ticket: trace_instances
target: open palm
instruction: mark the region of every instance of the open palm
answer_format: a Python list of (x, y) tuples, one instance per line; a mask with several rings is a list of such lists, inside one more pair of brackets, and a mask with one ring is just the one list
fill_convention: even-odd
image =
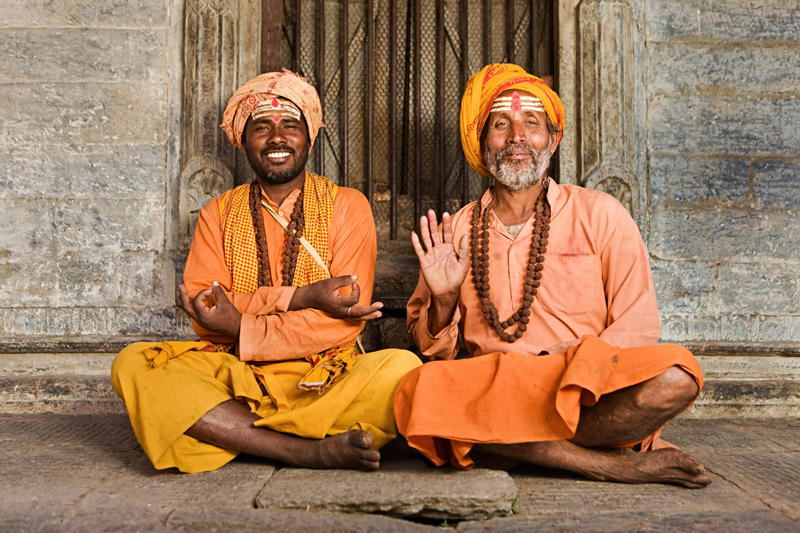
[(420, 263), (421, 272), (432, 295), (438, 297), (455, 294), (464, 282), (469, 270), (468, 235), (463, 235), (456, 250), (454, 245), (451, 218), (447, 212), (443, 214), (441, 236), (438, 227), (435, 211), (429, 210), (427, 217), (420, 218), (420, 231), (422, 243), (416, 233), (412, 233), (412, 243)]

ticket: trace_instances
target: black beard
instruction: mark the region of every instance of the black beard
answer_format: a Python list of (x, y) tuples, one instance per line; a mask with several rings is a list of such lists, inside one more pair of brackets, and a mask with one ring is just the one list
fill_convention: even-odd
[[(287, 170), (279, 172), (268, 170), (261, 164), (261, 160), (257, 159), (254, 152), (247, 148), (246, 153), (250, 166), (258, 177), (271, 184), (282, 184), (290, 182), (304, 171), (307, 161), (309, 153), (307, 145), (302, 152), (298, 153), (287, 147), (280, 148), (280, 150), (289, 152), (294, 155), (295, 165)], [(260, 154), (266, 159), (267, 149)], [(270, 151), (275, 150), (270, 147)]]

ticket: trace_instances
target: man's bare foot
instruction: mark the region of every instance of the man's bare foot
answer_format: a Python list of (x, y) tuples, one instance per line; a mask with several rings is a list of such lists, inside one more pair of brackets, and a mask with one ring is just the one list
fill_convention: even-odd
[(621, 453), (616, 450), (605, 453), (607, 459), (590, 472), (582, 472), (591, 479), (605, 481), (615, 481), (627, 483), (666, 483), (679, 485), (690, 488), (703, 488), (711, 483), (710, 477), (705, 474), (705, 467), (695, 458), (686, 454), (679, 450), (670, 448), (646, 452), (634, 453)]
[(318, 464), (313, 465), (312, 468), (347, 468), (371, 471), (379, 469), (380, 453), (372, 448), (374, 441), (372, 436), (367, 431), (359, 430), (351, 430), (346, 433), (331, 437), (327, 437), (318, 442)]

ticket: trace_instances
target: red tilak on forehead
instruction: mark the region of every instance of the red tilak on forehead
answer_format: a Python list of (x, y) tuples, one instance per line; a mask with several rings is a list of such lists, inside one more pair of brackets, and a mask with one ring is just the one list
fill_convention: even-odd
[(521, 105), (520, 96), (518, 92), (514, 91), (512, 95), (511, 111), (515, 112), (521, 112)]
[(272, 117), (275, 122), (279, 122), (281, 120), (281, 116), (277, 115), (276, 115)]

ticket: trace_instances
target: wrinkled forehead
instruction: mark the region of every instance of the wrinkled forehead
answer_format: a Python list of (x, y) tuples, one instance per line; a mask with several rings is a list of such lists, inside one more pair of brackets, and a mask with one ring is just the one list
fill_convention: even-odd
[(519, 89), (509, 89), (500, 93), (494, 100), (489, 112), (490, 114), (500, 112), (527, 112), (531, 111), (538, 112), (545, 112), (545, 108), (537, 97), (527, 91)]

